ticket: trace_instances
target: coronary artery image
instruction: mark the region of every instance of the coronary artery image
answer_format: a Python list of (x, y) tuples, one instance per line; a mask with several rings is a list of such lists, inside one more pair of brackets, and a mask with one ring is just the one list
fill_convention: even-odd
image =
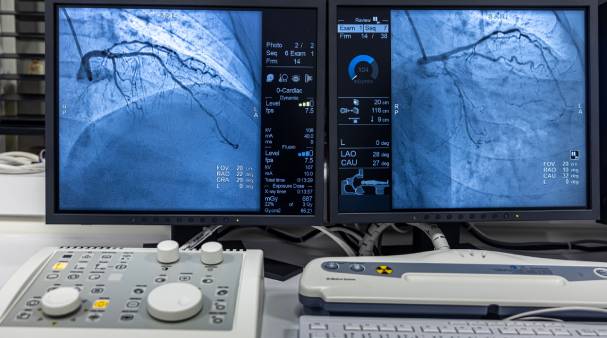
[(182, 9), (59, 7), (57, 27), (58, 117), (59, 139), (59, 208), (65, 210), (215, 211), (256, 212), (260, 207), (259, 181), (261, 137), (260, 109), (261, 101), (261, 11), (243, 11)]
[(393, 209), (586, 207), (587, 202), (586, 97), (586, 12), (577, 9), (557, 10), (542, 9), (522, 10), (395, 10), (391, 12), (392, 67)]

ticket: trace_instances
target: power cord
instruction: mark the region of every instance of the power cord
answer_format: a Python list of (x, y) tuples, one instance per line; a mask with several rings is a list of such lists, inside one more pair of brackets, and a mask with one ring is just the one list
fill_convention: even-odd
[(576, 250), (588, 252), (596, 252), (607, 251), (607, 241), (603, 240), (580, 240), (568, 242), (521, 242), (517, 243), (500, 241), (487, 235), (477, 227), (469, 223), (466, 228), (471, 234), (481, 242), (492, 247), (509, 250), (534, 251), (559, 250)]
[[(523, 320), (530, 317), (537, 318), (538, 315), (545, 317), (546, 314), (562, 312), (593, 312), (602, 314), (607, 316), (607, 309), (595, 307), (572, 306), (570, 307), (565, 307), (549, 308), (529, 311), (525, 312), (505, 318), (504, 321)], [(547, 319), (546, 317), (542, 319)]]
[(323, 233), (341, 247), (344, 252), (349, 256), (351, 257), (356, 256), (356, 252), (342, 239), (337, 236), (333, 233), (327, 228), (323, 226), (313, 226), (314, 229), (318, 230)]
[(0, 153), (0, 174), (25, 174), (40, 173), (45, 171), (44, 149), (39, 155), (36, 155), (31, 153), (15, 151), (16, 152), (10, 152)]
[(432, 242), (435, 250), (449, 250), (450, 248), (449, 244), (444, 234), (438, 225), (434, 224), (418, 223), (408, 223), (410, 225), (417, 228), (423, 232)]

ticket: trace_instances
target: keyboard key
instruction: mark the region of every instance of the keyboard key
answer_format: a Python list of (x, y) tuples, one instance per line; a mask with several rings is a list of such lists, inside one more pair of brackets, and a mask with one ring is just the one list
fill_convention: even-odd
[(325, 332), (313, 332), (311, 333), (310, 334), (310, 338), (328, 338), (329, 336), (329, 334)]
[(364, 331), (379, 331), (379, 329), (378, 325), (368, 324), (363, 324), (362, 329)]
[(412, 326), (406, 325), (397, 325), (396, 328), (397, 331), (400, 332), (414, 332), (414, 328)]
[(360, 331), (361, 329), (361, 325), (357, 324), (345, 324), (344, 326), (344, 330), (347, 331)]
[(490, 328), (481, 326), (477, 326), (473, 327), (473, 329), (476, 334), (493, 334), (493, 332)]
[(472, 328), (473, 327), (462, 326), (458, 326), (456, 329), (459, 334), (473, 334), (474, 332)]
[(571, 332), (565, 329), (558, 328), (556, 329), (552, 329), (553, 334), (556, 336), (570, 336), (572, 335)]
[(597, 336), (597, 332), (591, 329), (579, 329), (578, 332), (579, 335), (582, 336)]
[(534, 330), (536, 334), (536, 335), (545, 336), (552, 336), (552, 332), (548, 329), (544, 328), (535, 328)]
[(518, 333), (518, 332), (515, 328), (507, 327), (505, 328), (500, 328), (499, 331), (501, 334), (506, 335), (517, 335)]
[(521, 327), (517, 329), (518, 333), (518, 334), (523, 335), (535, 335), (535, 331), (532, 328), (528, 327)]
[(446, 334), (453, 334), (457, 333), (457, 331), (455, 327), (449, 326), (443, 326), (439, 328), (441, 333)]
[(422, 328), (422, 332), (427, 333), (440, 333), (440, 331), (438, 327), (434, 326), (423, 326)]
[(607, 329), (599, 329), (596, 331), (599, 336), (607, 336)]
[(328, 330), (328, 325), (323, 323), (311, 323), (310, 326), (310, 330)]
[(393, 325), (384, 324), (379, 326), (379, 330), (385, 332), (394, 332), (396, 331), (396, 327)]

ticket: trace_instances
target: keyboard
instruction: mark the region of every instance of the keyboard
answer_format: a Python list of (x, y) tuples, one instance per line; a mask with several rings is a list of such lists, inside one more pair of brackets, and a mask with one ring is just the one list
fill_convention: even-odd
[(571, 338), (582, 337), (607, 337), (607, 325), (566, 322), (531, 321), (467, 320), (423, 319), (381, 318), (351, 317), (312, 316), (300, 316), (299, 338), (478, 338), (528, 338), (567, 337)]

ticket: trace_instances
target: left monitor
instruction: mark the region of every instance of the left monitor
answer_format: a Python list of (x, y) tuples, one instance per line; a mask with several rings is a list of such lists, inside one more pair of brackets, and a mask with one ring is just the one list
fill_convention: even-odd
[(47, 175), (47, 223), (196, 225), (213, 224), (316, 224), (322, 222), (322, 110), (322, 73), (324, 9), (320, 2), (244, 1), (172, 1), (170, 6), (158, 1), (58, 1), (47, 1), (47, 143), (49, 169)]

